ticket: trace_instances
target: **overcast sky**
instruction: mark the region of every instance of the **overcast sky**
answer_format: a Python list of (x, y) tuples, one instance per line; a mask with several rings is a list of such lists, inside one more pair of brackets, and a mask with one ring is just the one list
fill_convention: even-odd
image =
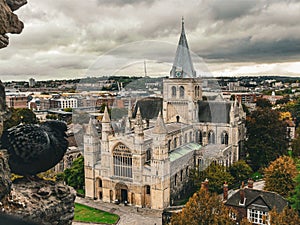
[(83, 77), (92, 73), (93, 68), (101, 68), (103, 73), (112, 74), (120, 74), (125, 73), (135, 75), (143, 75), (143, 60), (147, 62), (148, 75), (168, 75), (171, 61), (173, 60), (181, 29), (181, 17), (184, 17), (186, 34), (193, 57), (197, 69), (210, 71), (212, 75), (232, 75), (273, 74), (300, 76), (300, 2), (296, 0), (191, 0), (187, 1), (179, 0), (42, 0), (28, 0), (28, 4), (24, 6), (15, 12), (24, 23), (25, 27), (21, 35), (10, 35), (10, 43), (8, 47), (0, 50), (0, 79), (5, 81), (10, 80), (28, 80), (31, 76), (38, 80)]

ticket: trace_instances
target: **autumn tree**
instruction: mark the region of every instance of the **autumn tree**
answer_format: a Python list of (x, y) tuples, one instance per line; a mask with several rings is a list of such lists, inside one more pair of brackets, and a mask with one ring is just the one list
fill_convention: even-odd
[(264, 175), (265, 185), (264, 189), (268, 191), (273, 191), (285, 197), (288, 197), (290, 193), (294, 190), (295, 186), (295, 180), (294, 180), (298, 173), (297, 170), (295, 163), (291, 157), (287, 156), (281, 156), (270, 164), (264, 171)]
[(214, 192), (221, 193), (222, 191), (223, 184), (225, 181), (230, 185), (231, 185), (234, 179), (226, 167), (219, 164), (212, 162), (205, 170), (201, 171), (197, 169), (193, 170), (191, 174), (192, 179), (193, 179), (196, 186), (200, 187), (200, 184), (202, 180), (208, 179), (209, 183), (209, 191)]
[(224, 206), (220, 198), (215, 193), (211, 194), (204, 189), (201, 189), (195, 193), (189, 200), (184, 207), (181, 212), (172, 216), (171, 221), (171, 225), (196, 225), (200, 224), (211, 225), (232, 225), (234, 221), (230, 217), (230, 212), (228, 208)]
[(236, 183), (240, 183), (240, 182), (245, 180), (248, 179), (253, 172), (251, 167), (243, 160), (240, 160), (235, 162), (229, 167), (229, 171), (232, 176), (233, 176), (235, 184)]
[(279, 213), (274, 209), (273, 210), (269, 212), (270, 222), (270, 224), (275, 225), (299, 225), (300, 223), (300, 219), (298, 213), (293, 209), (286, 207), (285, 207), (283, 211)]
[(287, 134), (286, 123), (279, 119), (279, 112), (275, 111), (270, 108), (258, 108), (257, 110), (253, 111), (247, 119), (246, 123), (247, 133), (247, 140), (245, 144), (247, 157), (251, 161), (251, 166), (255, 171), (262, 167), (266, 167), (272, 161), (279, 157), (279, 156), (287, 154), (288, 141)]

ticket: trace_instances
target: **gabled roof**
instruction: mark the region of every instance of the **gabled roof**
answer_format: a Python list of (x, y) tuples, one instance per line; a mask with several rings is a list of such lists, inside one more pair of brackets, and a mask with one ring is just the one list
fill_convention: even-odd
[(257, 205), (262, 204), (264, 204), (270, 210), (276, 207), (277, 212), (281, 212), (288, 204), (287, 200), (280, 195), (274, 192), (259, 190), (249, 188), (245, 188), (244, 190), (245, 192), (245, 196), (246, 200), (245, 205), (241, 205), (239, 204), (240, 200), (240, 195), (239, 190), (235, 193), (229, 198), (225, 204), (225, 205), (230, 206), (247, 208), (251, 208), (253, 206), (257, 207)]
[(160, 111), (161, 113), (162, 111), (163, 100), (162, 98), (154, 97), (148, 97), (137, 101), (137, 102), (134, 108), (133, 115), (132, 115), (134, 119), (136, 117), (137, 109), (140, 108), (141, 115), (143, 119), (153, 119), (157, 117)]
[(189, 49), (185, 33), (184, 26), (184, 21), (182, 18), (182, 28), (180, 37), (174, 61), (172, 68), (170, 72), (170, 77), (173, 78), (177, 78), (176, 76), (176, 72), (181, 71), (182, 74), (180, 78), (191, 78), (196, 76), (196, 72), (195, 72), (191, 58)]
[(198, 110), (199, 108), (198, 114), (199, 122), (203, 122), (222, 123), (229, 123), (230, 121), (230, 108), (232, 107), (230, 102), (220, 101), (198, 101)]

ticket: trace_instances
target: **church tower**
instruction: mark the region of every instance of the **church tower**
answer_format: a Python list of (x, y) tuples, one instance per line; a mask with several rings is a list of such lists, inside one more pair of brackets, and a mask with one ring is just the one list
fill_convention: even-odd
[(93, 124), (92, 119), (90, 119), (89, 123), (84, 136), (84, 159), (85, 181), (85, 189), (86, 195), (87, 197), (91, 197), (93, 198), (95, 194), (95, 187), (94, 183), (95, 175), (95, 165), (100, 158), (100, 142), (98, 134)]
[(164, 122), (162, 116), (161, 118), (161, 113), (159, 113), (155, 126), (152, 133), (153, 139), (153, 154), (151, 162), (152, 184), (152, 190), (151, 188), (152, 196), (152, 208), (164, 208), (169, 206), (170, 200), (170, 161), (167, 144), (167, 129)]
[(165, 122), (173, 122), (194, 123), (198, 122), (198, 100), (202, 100), (201, 79), (196, 77), (196, 72), (193, 65), (188, 44), (185, 33), (184, 25), (184, 21), (182, 18), (182, 28), (180, 37), (174, 61), (170, 73), (170, 78), (164, 80), (163, 91), (163, 117)]

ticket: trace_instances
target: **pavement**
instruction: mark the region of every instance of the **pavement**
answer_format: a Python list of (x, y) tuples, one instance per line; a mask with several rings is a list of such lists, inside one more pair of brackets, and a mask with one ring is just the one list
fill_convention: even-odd
[[(77, 196), (75, 200), (75, 202), (92, 207), (98, 209), (109, 212), (119, 215), (120, 219), (117, 225), (161, 225), (162, 223), (162, 211), (160, 210), (156, 210), (144, 208), (140, 208), (129, 206), (124, 206), (124, 204), (120, 204), (118, 205), (111, 203), (106, 203), (100, 200), (94, 200), (83, 198)], [(72, 225), (97, 225), (95, 224), (89, 223), (73, 222)]]
[[(100, 200), (95, 200), (83, 198), (77, 196), (75, 202), (105, 211), (113, 213), (119, 215), (120, 219), (117, 225), (162, 225), (162, 210), (156, 210), (144, 208), (140, 208), (129, 206), (125, 206), (122, 204), (117, 205), (112, 203), (107, 203)], [(254, 189), (262, 190), (264, 186), (264, 181), (254, 182)], [(98, 225), (100, 224), (73, 222), (72, 225)], [(229, 193), (231, 196), (236, 190), (230, 190)]]

